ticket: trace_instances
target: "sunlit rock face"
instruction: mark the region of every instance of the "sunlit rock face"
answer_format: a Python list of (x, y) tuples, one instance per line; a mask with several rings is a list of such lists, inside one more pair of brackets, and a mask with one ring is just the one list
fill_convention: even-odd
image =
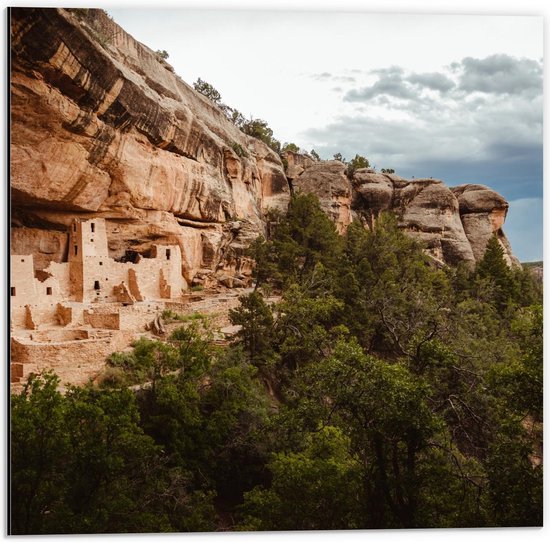
[[(11, 176), (15, 254), (23, 248), (44, 255), (34, 260), (37, 267), (63, 258), (64, 247), (59, 235), (76, 215), (84, 218), (99, 217), (106, 218), (112, 256), (121, 258), (127, 250), (147, 251), (152, 243), (180, 244), (184, 275), (191, 279), (207, 264), (217, 266), (209, 271), (249, 268), (242, 247), (262, 230), (262, 212), (269, 207), (287, 208), (290, 192), (280, 157), (260, 141), (247, 136), (226, 119), (220, 109), (180, 79), (168, 63), (122, 30), (101, 10), (80, 10), (81, 14), (59, 9), (12, 9), (11, 138)], [(243, 157), (236, 154), (237, 144), (246, 151)], [(236, 221), (242, 223), (238, 229), (227, 226)]]
[(487, 244), (492, 235), (496, 234), (503, 249), (508, 263), (516, 266), (519, 262), (512, 253), (511, 247), (502, 229), (507, 213), (509, 204), (502, 196), (487, 186), (474, 184), (465, 184), (451, 188), (459, 203), (459, 210), (465, 233), (470, 243), (475, 259), (478, 260), (482, 258)]

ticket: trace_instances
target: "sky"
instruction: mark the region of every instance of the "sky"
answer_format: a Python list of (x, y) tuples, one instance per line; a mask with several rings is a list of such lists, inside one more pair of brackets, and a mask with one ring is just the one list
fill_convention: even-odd
[(392, 168), (403, 177), (431, 177), (441, 179), (451, 186), (466, 183), (486, 184), (500, 193), (511, 203), (504, 229), (520, 261), (542, 260), (543, 204), (543, 93), (543, 17), (532, 16), (373, 14), (362, 12), (283, 11), (279, 10), (107, 9), (119, 25), (149, 48), (166, 50), (177, 73), (190, 85), (200, 77), (213, 85), (222, 94), (222, 101), (247, 116), (266, 120), (280, 142), (293, 142), (305, 150), (315, 149), (325, 160), (338, 152), (348, 159), (360, 153), (378, 168)]

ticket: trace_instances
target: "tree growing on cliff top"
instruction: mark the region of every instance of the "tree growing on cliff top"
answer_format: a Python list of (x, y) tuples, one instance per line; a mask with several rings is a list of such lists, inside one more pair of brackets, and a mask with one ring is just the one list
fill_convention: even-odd
[(194, 89), (209, 99), (217, 105), (221, 105), (221, 94), (210, 84), (200, 78), (199, 78), (193, 84)]
[(273, 137), (273, 130), (269, 127), (267, 122), (261, 119), (250, 119), (249, 121), (245, 121), (241, 129), (246, 134), (256, 138), (262, 141), (277, 153), (280, 153), (281, 149), (281, 145), (279, 141)]
[(370, 164), (368, 159), (362, 155), (356, 154), (354, 158), (349, 161), (347, 171), (347, 175), (351, 177), (356, 170), (364, 168), (369, 168)]
[(281, 152), (288, 152), (299, 153), (301, 148), (296, 145), (297, 144), (292, 143), (285, 142), (282, 147)]

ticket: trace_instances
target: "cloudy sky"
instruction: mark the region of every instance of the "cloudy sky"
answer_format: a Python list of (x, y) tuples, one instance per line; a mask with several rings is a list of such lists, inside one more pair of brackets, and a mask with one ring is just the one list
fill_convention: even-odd
[(218, 88), (224, 102), (249, 116), (266, 120), (280, 141), (292, 141), (307, 151), (313, 148), (325, 159), (340, 151), (348, 159), (358, 153), (366, 156), (377, 168), (390, 167), (404, 177), (435, 177), (453, 185), (469, 182), (485, 184), (501, 193), (511, 202), (505, 229), (516, 255), (523, 261), (542, 260), (542, 119), (543, 105), (542, 86), (543, 24), (541, 16), (394, 15), (357, 12), (181, 10), (177, 9), (106, 9), (124, 29), (153, 49), (167, 49), (176, 72), (190, 84), (200, 77)]

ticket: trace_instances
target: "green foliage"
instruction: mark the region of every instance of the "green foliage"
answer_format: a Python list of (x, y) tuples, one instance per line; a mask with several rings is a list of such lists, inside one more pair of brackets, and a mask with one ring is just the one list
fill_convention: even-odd
[(198, 78), (196, 82), (192, 83), (195, 90), (209, 99), (217, 105), (221, 105), (221, 94), (210, 84), (200, 78)]
[(542, 523), (542, 442), (543, 324), (541, 287), (529, 270), (508, 267), (496, 237), (474, 271), (467, 266), (440, 270), (416, 242), (399, 230), (395, 217), (381, 214), (369, 230), (355, 220), (340, 237), (313, 195), (293, 194), (287, 213), (269, 212), (266, 216), (266, 235), (254, 241), (246, 254), (255, 259), (256, 289), (230, 311), (230, 320), (242, 328), (224, 350), (214, 346), (207, 319), (201, 314), (185, 316), (166, 310), (162, 318), (183, 323), (164, 341), (141, 339), (128, 351), (111, 355), (102, 388), (70, 388), (64, 396), (58, 390), (55, 376), (32, 377), (21, 395), (12, 397), (12, 502), (14, 534), (167, 531), (534, 526)]
[(248, 153), (246, 151), (241, 145), (236, 142), (232, 142), (232, 148), (235, 153), (240, 157), (248, 157)]
[(396, 219), (391, 215), (381, 216), (373, 230), (367, 231), (358, 223), (352, 223), (348, 229), (346, 238), (345, 259), (341, 260), (342, 274), (347, 274), (348, 281), (337, 289), (339, 295), (349, 306), (347, 325), (356, 333), (362, 344), (372, 350), (387, 354), (408, 356), (411, 362), (420, 370), (422, 365), (422, 347), (436, 336), (446, 318), (450, 292), (448, 283), (444, 274), (431, 266), (428, 257), (423, 254), (417, 244), (397, 228)]
[(286, 217), (278, 224), (274, 232), (270, 248), (274, 256), (278, 260), (277, 265), (278, 270), (288, 283), (295, 281), (302, 282), (310, 276), (318, 263), (331, 268), (341, 252), (341, 240), (333, 223), (320, 208), (318, 200), (314, 195), (293, 194), (289, 206)]
[(159, 57), (165, 60), (169, 58), (169, 53), (165, 50), (157, 50), (156, 53)]
[(476, 268), (476, 278), (481, 279), (486, 279), (493, 286), (492, 296), (493, 302), (498, 310), (502, 310), (509, 303), (518, 297), (517, 293), (516, 284), (511, 270), (504, 259), (504, 251), (497, 238), (494, 234), (490, 239), (487, 245), (483, 259), (479, 262)]
[[(220, 92), (209, 83), (199, 78), (193, 84), (194, 89), (212, 101), (223, 112), (227, 119), (240, 129), (243, 132), (262, 141), (277, 153), (281, 153), (281, 144), (273, 135), (273, 131), (265, 120), (250, 118), (248, 121), (241, 112), (223, 103)], [(246, 157), (247, 153), (238, 143), (233, 142), (232, 147), (236, 154), (242, 157)], [(295, 147), (293, 143), (286, 144)]]
[(238, 334), (243, 347), (249, 358), (250, 362), (260, 369), (264, 375), (269, 376), (271, 373), (273, 362), (273, 351), (271, 347), (273, 332), (274, 334), (274, 318), (271, 309), (264, 300), (262, 295), (257, 291), (240, 298), (241, 303), (239, 307), (229, 311), (231, 323), (235, 325), (241, 325), (242, 327)]
[(339, 161), (343, 163), (346, 163), (346, 161), (344, 157), (343, 157), (341, 153), (337, 153), (333, 155), (333, 159)]
[(508, 362), (493, 366), (490, 373), (492, 385), (498, 394), (505, 400), (507, 407), (522, 418), (529, 416), (536, 421), (542, 421), (543, 395), (543, 317), (542, 306), (536, 305), (529, 309), (519, 312), (511, 324), (511, 331), (514, 332), (521, 347), (521, 353)]
[(363, 156), (356, 154), (354, 158), (348, 162), (347, 175), (351, 177), (357, 169), (365, 168), (369, 168), (370, 166), (368, 159)]
[(251, 119), (244, 122), (241, 128), (244, 133), (262, 141), (278, 154), (281, 150), (281, 145), (279, 141), (273, 137), (273, 130), (268, 125), (266, 121), (259, 119)]
[(273, 479), (269, 489), (262, 489), (258, 487), (246, 494), (242, 511), (241, 530), (300, 530), (361, 528), (361, 499), (363, 492), (361, 483), (359, 462), (349, 454), (349, 440), (338, 428), (326, 427), (317, 433), (310, 433), (305, 436), (304, 450), (300, 452), (282, 452), (274, 455), (269, 464)]
[(494, 525), (507, 527), (526, 526), (543, 526), (543, 508), (542, 504), (543, 488), (542, 465), (533, 465), (530, 458), (532, 451), (532, 442), (517, 419), (505, 418), (500, 423), (500, 430), (490, 448), (486, 465), (488, 481), (488, 498), (493, 515)]
[(318, 153), (313, 149), (310, 151), (310, 155), (317, 161), (320, 161), (320, 157)]
[(325, 268), (334, 268), (334, 263), (342, 252), (342, 242), (333, 223), (320, 208), (318, 199), (313, 194), (292, 194), (286, 217), (275, 217), (273, 221), (268, 219), (273, 226), (269, 240), (259, 237), (252, 245), (249, 252), (255, 259), (256, 264), (254, 273), (257, 280), (257, 285), (263, 284), (267, 277), (279, 285), (296, 282), (303, 284), (311, 279), (319, 263)]
[(289, 143), (285, 142), (282, 147), (281, 152), (290, 152), (299, 153), (300, 149), (297, 145), (293, 143)]
[(382, 173), (392, 174), (395, 173), (395, 170), (390, 168), (382, 168), (381, 170), (381, 174)]
[(159, 494), (168, 489), (162, 470), (163, 461), (159, 450), (138, 425), (139, 417), (133, 393), (126, 391), (101, 391), (90, 388), (71, 388), (64, 397), (56, 389), (59, 380), (51, 375), (46, 375), (42, 378), (32, 376), (21, 395), (12, 397), (12, 443), (12, 534), (140, 532), (169, 530), (169, 521)]
[[(201, 369), (208, 365), (212, 349), (208, 336), (204, 339), (202, 335), (206, 329), (207, 322), (202, 314), (196, 313), (187, 317), (175, 315), (177, 320), (187, 321), (186, 325), (175, 330), (170, 337), (168, 342), (153, 340), (143, 337), (133, 343), (133, 350), (129, 352), (116, 352), (110, 355), (107, 360), (107, 366), (112, 369), (103, 380), (102, 386), (106, 388), (127, 386), (133, 384), (148, 382), (154, 384), (164, 376), (179, 371), (195, 371), (197, 364)], [(171, 311), (162, 315), (172, 316)]]

